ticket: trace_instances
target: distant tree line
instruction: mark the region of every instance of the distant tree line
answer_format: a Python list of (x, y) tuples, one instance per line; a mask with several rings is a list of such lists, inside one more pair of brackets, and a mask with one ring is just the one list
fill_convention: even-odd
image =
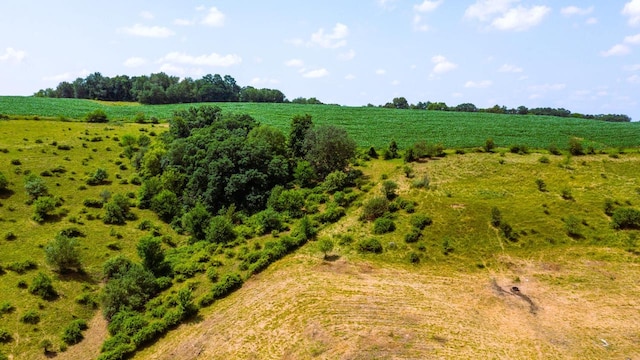
[(133, 101), (145, 104), (162, 104), (212, 102), (261, 102), (278, 103), (287, 102), (286, 97), (280, 90), (263, 88), (259, 89), (250, 86), (242, 87), (237, 84), (235, 79), (228, 75), (222, 76), (218, 74), (213, 75), (208, 74), (197, 80), (188, 77), (181, 79), (175, 76), (170, 76), (163, 72), (148, 75), (130, 77), (126, 75), (120, 75), (113, 77), (103, 76), (100, 72), (95, 72), (84, 78), (78, 78), (72, 82), (62, 81), (55, 89), (49, 88), (36, 92), (33, 96), (40, 97), (88, 99), (110, 101)]
[[(553, 108), (547, 107), (530, 109), (525, 106), (520, 106), (516, 108), (508, 108), (504, 106), (495, 105), (489, 108), (479, 108), (471, 103), (463, 103), (456, 106), (448, 106), (443, 102), (419, 102), (416, 104), (409, 104), (405, 97), (395, 97), (392, 101), (380, 106), (384, 108), (401, 109), (428, 110), (466, 112), (482, 112), (500, 114), (525, 115), (540, 115), (562, 117), (568, 117), (586, 119), (591, 119), (610, 122), (630, 122), (632, 118), (623, 114), (600, 114), (596, 115), (573, 113), (565, 108)], [(375, 105), (368, 104), (369, 108)]]

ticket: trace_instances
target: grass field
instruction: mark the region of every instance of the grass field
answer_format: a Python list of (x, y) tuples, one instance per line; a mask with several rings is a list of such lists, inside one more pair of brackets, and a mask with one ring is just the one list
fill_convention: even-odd
[[(424, 140), (430, 143), (440, 143), (450, 148), (466, 148), (482, 146), (487, 138), (493, 138), (497, 145), (505, 147), (518, 144), (524, 144), (530, 147), (545, 148), (552, 144), (565, 149), (570, 137), (580, 137), (596, 149), (640, 146), (640, 123), (610, 123), (588, 120), (538, 116), (501, 115), (497, 114), (406, 110), (360, 107), (346, 107), (330, 105), (269, 104), (247, 103), (214, 103), (226, 111), (249, 114), (262, 123), (272, 125), (287, 133), (291, 119), (294, 115), (311, 114), (316, 125), (331, 124), (344, 127), (360, 147), (385, 148), (393, 138), (401, 148), (411, 146), (418, 141)], [(137, 103), (112, 103), (73, 99), (58, 99), (27, 97), (0, 97), (0, 114), (22, 117), (82, 119), (89, 112), (98, 108), (103, 109), (112, 120), (130, 122), (139, 113), (144, 113), (147, 118), (156, 117), (164, 122), (171, 117), (174, 110), (197, 106), (202, 104), (154, 105), (141, 105)]]
[[(584, 156), (550, 155), (545, 150), (521, 156), (501, 150), (495, 153), (468, 152), (410, 164), (415, 177), (407, 178), (402, 160), (360, 162), (366, 181), (353, 191), (357, 198), (340, 221), (322, 228), (318, 239), (332, 239), (336, 246), (327, 262), (313, 241), (255, 277), (228, 298), (201, 309), (200, 315), (136, 355), (138, 359), (245, 358), (323, 359), (414, 358), (635, 358), (640, 356), (640, 329), (637, 322), (640, 267), (639, 230), (614, 230), (603, 208), (607, 202), (616, 207), (640, 208), (640, 155), (636, 150)], [(126, 135), (154, 137), (167, 129), (165, 125), (122, 123), (96, 124), (42, 120), (0, 120), (0, 171), (9, 179), (9, 191), (0, 192), (0, 305), (9, 304), (11, 309), (0, 314), (0, 328), (11, 334), (11, 340), (0, 343), (0, 352), (16, 359), (44, 359), (41, 341), (48, 338), (57, 352), (62, 331), (75, 318), (87, 320), (89, 327), (82, 342), (56, 354), (59, 359), (95, 359), (107, 333), (99, 310), (76, 301), (84, 295), (97, 299), (101, 285), (101, 267), (105, 260), (120, 253), (137, 260), (136, 242), (150, 231), (138, 228), (144, 220), (152, 222), (158, 233), (172, 237), (177, 253), (186, 240), (148, 210), (132, 209), (138, 219), (121, 226), (105, 225), (99, 218), (104, 211), (83, 206), (86, 199), (98, 199), (104, 191), (135, 196), (139, 188), (130, 181), (135, 175), (129, 160), (121, 157), (120, 140)], [(87, 235), (79, 240), (84, 273), (67, 276), (56, 274), (44, 260), (44, 247), (59, 230), (74, 226)], [(415, 204), (411, 212), (400, 207), (389, 215), (397, 229), (382, 235), (373, 234), (373, 223), (359, 219), (365, 202), (378, 195), (385, 179), (397, 183), (399, 198)], [(27, 173), (41, 174), (52, 195), (63, 199), (55, 214), (42, 224), (32, 220), (33, 208), (23, 187)], [(40, 271), (51, 277), (59, 297), (46, 302), (25, 289)], [(235, 253), (256, 248), (285, 235), (276, 233), (250, 239), (238, 249), (210, 256), (233, 269)], [(180, 286), (189, 286), (197, 297), (207, 292), (211, 282), (200, 272), (192, 278), (184, 279), (160, 297), (167, 298)], [(433, 221), (415, 242), (406, 242), (413, 214), (428, 215)], [(384, 247), (381, 254), (362, 254), (356, 250), (356, 241), (376, 237)], [(492, 208), (500, 209), (503, 222), (511, 225), (514, 237), (509, 241), (491, 222)], [(98, 167), (108, 171), (110, 183), (88, 187), (85, 181)], [(19, 319), (29, 310), (38, 313), (41, 322), (29, 325)], [(37, 268), (20, 273), (9, 268), (30, 259)], [(428, 188), (414, 188), (412, 183), (427, 176), (430, 181)], [(337, 111), (345, 108), (302, 106), (302, 110)], [(377, 114), (409, 114), (413, 112), (373, 109)], [(623, 125), (633, 129), (634, 124), (608, 124), (579, 120), (597, 126)], [(231, 104), (265, 110), (266, 106), (253, 104)], [(268, 105), (283, 112), (287, 105)], [(354, 112), (372, 109), (346, 108)]]

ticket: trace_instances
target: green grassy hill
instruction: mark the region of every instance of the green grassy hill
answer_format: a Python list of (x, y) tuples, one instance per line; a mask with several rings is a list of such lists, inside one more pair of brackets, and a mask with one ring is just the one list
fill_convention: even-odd
[[(198, 302), (212, 290), (211, 268), (219, 278), (232, 271), (249, 280), (237, 293), (201, 308), (198, 316), (143, 348), (136, 358), (265, 358), (322, 359), (459, 357), (554, 358), (636, 358), (640, 347), (637, 294), (640, 263), (637, 228), (614, 230), (612, 213), (619, 209), (640, 209), (640, 155), (636, 149), (583, 156), (551, 155), (545, 150), (518, 156), (503, 148), (493, 153), (471, 151), (460, 155), (449, 149), (446, 156), (404, 165), (401, 159), (357, 161), (365, 176), (356, 186), (337, 193), (317, 192), (307, 199), (309, 215), (321, 222), (331, 202), (341, 203), (346, 214), (323, 222), (318, 238), (253, 277), (249, 254), (265, 251), (280, 243), (299, 223), (289, 218), (283, 230), (245, 238), (227, 248), (188, 244), (187, 235), (177, 233), (149, 210), (131, 207), (136, 218), (123, 225), (106, 225), (101, 220), (106, 210), (90, 206), (93, 201), (123, 193), (135, 206), (139, 183), (130, 160), (123, 155), (122, 139), (144, 136), (154, 139), (167, 129), (166, 125), (119, 123), (96, 124), (42, 120), (0, 120), (0, 170), (9, 182), (0, 197), (0, 352), (16, 359), (45, 359), (43, 339), (51, 342), (49, 357), (55, 352), (60, 359), (97, 358), (108, 331), (97, 304), (103, 284), (102, 264), (120, 253), (138, 261), (136, 246), (141, 237), (158, 234), (171, 261), (182, 265), (171, 284), (146, 310), (155, 325), (176, 307), (178, 291), (189, 289)], [(71, 228), (84, 234), (78, 238), (83, 271), (60, 275), (45, 260), (45, 248), (58, 232)], [(363, 113), (354, 122), (364, 127), (365, 114), (395, 117), (433, 116), (433, 122), (465, 114), (395, 111), (383, 109), (301, 106), (302, 113), (311, 113), (317, 123), (332, 122), (333, 116), (322, 117), (323, 111), (333, 111), (336, 117)], [(394, 230), (377, 234), (375, 222), (360, 219), (372, 198), (380, 197), (384, 181), (392, 181), (399, 186), (384, 218), (392, 222)], [(34, 208), (23, 186), (30, 173), (41, 176), (58, 205), (43, 222), (33, 220)], [(261, 116), (281, 111), (279, 127), (287, 127), (295, 105), (226, 104), (253, 108)], [(66, 346), (61, 339), (64, 331), (78, 318), (90, 325), (79, 344)], [(58, 296), (46, 300), (29, 290), (40, 272), (49, 277)], [(636, 124), (608, 124), (576, 119), (576, 124), (614, 129), (637, 129)], [(541, 133), (513, 125), (508, 131), (529, 134), (532, 143), (548, 143)], [(107, 181), (93, 187), (86, 182), (100, 167), (109, 174)], [(529, 118), (472, 114), (485, 121), (525, 121)], [(325, 261), (317, 245), (328, 239), (336, 245)], [(374, 239), (381, 245), (379, 253), (362, 252), (363, 242)], [(375, 141), (383, 146), (390, 140), (377, 131)], [(562, 120), (531, 118), (530, 123)], [(415, 229), (420, 216), (425, 229)], [(509, 138), (523, 144), (526, 137)], [(571, 132), (558, 136), (566, 141)], [(10, 114), (3, 104), (0, 113)]]
[[(449, 148), (482, 146), (487, 138), (492, 138), (500, 146), (524, 144), (530, 147), (545, 148), (552, 144), (565, 149), (570, 137), (580, 137), (596, 149), (640, 146), (640, 123), (608, 123), (589, 120), (539, 116), (502, 115), (498, 114), (384, 109), (367, 107), (350, 107), (329, 105), (269, 104), (255, 103), (214, 103), (225, 111), (249, 114), (262, 123), (269, 124), (284, 131), (288, 130), (291, 118), (295, 115), (311, 114), (315, 124), (334, 124), (345, 128), (361, 147), (374, 146), (378, 148), (386, 147), (393, 138), (402, 149), (422, 140), (432, 143), (441, 143)], [(86, 114), (95, 109), (102, 108), (113, 121), (132, 122), (137, 113), (143, 113), (147, 119), (154, 117), (163, 121), (170, 118), (174, 110), (203, 104), (151, 105), (141, 105), (137, 103), (113, 103), (74, 99), (61, 99), (26, 97), (0, 97), (0, 114), (19, 117), (82, 119)]]

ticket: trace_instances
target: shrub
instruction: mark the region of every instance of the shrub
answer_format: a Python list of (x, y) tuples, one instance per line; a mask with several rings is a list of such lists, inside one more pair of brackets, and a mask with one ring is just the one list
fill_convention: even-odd
[(569, 215), (565, 220), (565, 229), (568, 235), (572, 237), (581, 237), (580, 227), (581, 221), (580, 219), (573, 215)]
[(105, 214), (102, 219), (105, 224), (124, 224), (128, 220), (133, 220), (134, 218), (133, 214), (130, 213), (130, 206), (129, 201), (123, 194), (117, 194), (104, 206)]
[(40, 315), (34, 310), (28, 310), (20, 316), (20, 321), (26, 324), (35, 324), (39, 323), (40, 319)]
[(513, 228), (509, 224), (505, 222), (501, 222), (499, 225), (499, 229), (502, 235), (508, 240), (512, 241), (516, 241), (517, 239), (517, 235), (513, 230)]
[(342, 171), (337, 170), (332, 172), (328, 174), (322, 184), (326, 192), (333, 193), (340, 190), (347, 186), (348, 180), (347, 174)]
[(268, 208), (252, 216), (252, 219), (256, 227), (256, 232), (261, 235), (270, 232), (274, 230), (279, 231), (282, 229), (282, 218), (280, 214), (272, 208)]
[(18, 261), (10, 263), (6, 268), (19, 274), (23, 274), (29, 270), (33, 270), (37, 268), (37, 264), (32, 260), (27, 259), (29, 260)]
[(416, 215), (412, 215), (410, 219), (410, 223), (412, 226), (421, 230), (428, 226), (432, 224), (432, 219), (426, 215), (422, 214), (414, 214)]
[(535, 182), (537, 187), (539, 191), (544, 192), (546, 192), (547, 191), (546, 184), (543, 179), (536, 179)]
[(423, 176), (417, 179), (415, 179), (412, 183), (412, 187), (417, 188), (421, 188), (428, 189), (430, 185), (430, 179), (428, 175), (426, 174), (423, 175)]
[(529, 150), (527, 146), (523, 144), (518, 144), (514, 145), (511, 145), (510, 148), (510, 152), (513, 153), (519, 154), (521, 155), (530, 153), (529, 152)]
[(102, 208), (104, 204), (102, 200), (94, 199), (86, 199), (82, 202), (85, 207), (94, 208)]
[(0, 328), (0, 343), (5, 343), (9, 342), (13, 340), (11, 333), (7, 330), (3, 328)]
[(91, 112), (90, 112), (86, 115), (85, 119), (87, 122), (98, 123), (103, 123), (108, 122), (108, 118), (106, 113), (101, 109), (97, 109)]
[(8, 241), (12, 241), (17, 239), (17, 235), (11, 231), (10, 231), (5, 234), (4, 239)]
[(84, 337), (82, 332), (88, 328), (86, 321), (81, 319), (74, 320), (65, 328), (61, 337), (61, 340), (68, 345), (73, 345), (79, 343)]
[(394, 183), (396, 182), (389, 180), (387, 180), (382, 183), (382, 187), (381, 189), (383, 196), (390, 200), (396, 197), (396, 191), (398, 187), (397, 183)]
[(80, 254), (78, 248), (78, 241), (72, 237), (66, 236), (62, 234), (58, 234), (45, 248), (45, 258), (47, 263), (55, 267), (57, 271), (64, 273), (69, 270), (74, 269), (79, 270), (81, 267)]
[(550, 161), (548, 157), (544, 156), (543, 156), (539, 158), (538, 161), (543, 164), (547, 164), (551, 162)]
[(153, 197), (151, 201), (151, 208), (160, 218), (166, 222), (171, 222), (173, 218), (179, 215), (181, 209), (179, 200), (176, 194), (169, 190), (163, 190)]
[(413, 251), (411, 253), (410, 251), (408, 258), (410, 263), (416, 264), (420, 262), (420, 258), (419, 254)]
[(223, 216), (216, 216), (212, 217), (207, 228), (206, 233), (206, 240), (211, 243), (220, 244), (224, 244), (232, 241), (236, 238), (236, 234), (233, 228), (231, 221), (227, 218)]
[(48, 188), (46, 184), (42, 178), (34, 174), (29, 174), (25, 179), (25, 183), (24, 187), (31, 199), (36, 199), (39, 197), (48, 195)]
[(492, 226), (497, 227), (501, 224), (502, 220), (501, 212), (500, 211), (497, 207), (493, 207), (491, 210), (491, 222)]
[(388, 211), (389, 207), (389, 202), (387, 198), (383, 197), (374, 197), (367, 201), (363, 206), (362, 219), (372, 221), (384, 215)]
[(98, 168), (86, 181), (87, 185), (96, 186), (94, 185), (99, 185), (105, 183), (108, 177), (108, 175), (107, 171), (103, 168)]
[(419, 229), (414, 227), (415, 228), (412, 228), (410, 232), (406, 234), (404, 239), (406, 243), (414, 243), (418, 241), (422, 235)]
[(615, 209), (616, 202), (613, 199), (607, 198), (604, 203), (604, 211), (607, 216), (612, 216)]
[(561, 151), (560, 150), (556, 144), (550, 144), (548, 148), (549, 153), (553, 155), (561, 155)]
[(15, 307), (8, 301), (3, 301), (5, 302), (0, 303), (0, 315), (11, 313), (14, 311), (15, 311)]
[(335, 202), (331, 202), (333, 203), (328, 204), (324, 212), (316, 216), (318, 220), (322, 223), (334, 223), (341, 219), (346, 213), (345, 209), (343, 207), (339, 206)]
[(1, 172), (0, 173), (0, 192), (1, 192), (7, 189), (8, 183), (8, 181), (5, 175)]
[(396, 227), (394, 222), (391, 219), (384, 217), (380, 218), (379, 218), (374, 221), (373, 233), (376, 234), (383, 234), (387, 233), (392, 232), (394, 231)]
[(563, 188), (561, 191), (561, 197), (565, 200), (574, 200), (572, 193), (570, 188)]
[(323, 238), (318, 241), (318, 250), (323, 253), (324, 257), (324, 259), (326, 259), (328, 255), (328, 253), (332, 251), (334, 247), (334, 242), (329, 238)]
[(378, 239), (374, 238), (368, 238), (370, 239), (366, 239), (360, 240), (357, 244), (357, 250), (360, 252), (382, 253), (383, 249), (382, 245)]
[(29, 293), (39, 296), (45, 300), (51, 300), (57, 297), (57, 293), (53, 287), (51, 278), (41, 272), (36, 275), (28, 289)]
[(486, 152), (493, 152), (496, 146), (494, 141), (492, 138), (488, 138), (485, 142), (483, 149)]
[(614, 210), (612, 216), (612, 220), (611, 225), (614, 229), (618, 230), (625, 229), (640, 229), (640, 211), (632, 208), (626, 207), (622, 207)]
[(52, 197), (48, 196), (43, 196), (36, 199), (34, 203), (34, 214), (32, 215), (32, 219), (37, 222), (43, 222), (49, 214), (51, 212), (55, 209), (56, 201)]
[(572, 137), (569, 141), (569, 149), (568, 149), (570, 154), (575, 156), (579, 155), (583, 155), (585, 154), (582, 142), (582, 140), (576, 137)]

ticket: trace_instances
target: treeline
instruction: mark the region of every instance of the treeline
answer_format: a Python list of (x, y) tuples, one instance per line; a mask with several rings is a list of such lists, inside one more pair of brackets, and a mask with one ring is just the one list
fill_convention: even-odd
[[(523, 115), (538, 115), (587, 119), (591, 119), (612, 122), (630, 122), (632, 118), (623, 114), (600, 114), (596, 115), (575, 113), (563, 108), (553, 108), (547, 107), (530, 109), (525, 106), (520, 106), (516, 108), (508, 108), (504, 106), (495, 105), (489, 108), (479, 108), (471, 103), (463, 103), (456, 106), (449, 106), (443, 102), (419, 102), (416, 104), (409, 104), (405, 97), (395, 97), (392, 101), (380, 106), (385, 108), (423, 110), (449, 111), (466, 112), (482, 112), (500, 114)], [(373, 107), (374, 105), (368, 103), (368, 106)]]
[(120, 75), (112, 77), (103, 76), (100, 72), (95, 72), (84, 78), (78, 78), (72, 82), (62, 81), (55, 89), (49, 88), (36, 92), (33, 96), (40, 97), (88, 99), (110, 101), (128, 101), (139, 102), (143, 104), (164, 104), (210, 102), (258, 102), (281, 103), (286, 101), (286, 97), (280, 90), (263, 88), (259, 89), (250, 86), (242, 87), (237, 84), (235, 79), (228, 75), (222, 76), (218, 74), (213, 75), (208, 74), (197, 80), (188, 77), (183, 79), (175, 76), (170, 76), (163, 72), (147, 75), (130, 77), (126, 75)]

